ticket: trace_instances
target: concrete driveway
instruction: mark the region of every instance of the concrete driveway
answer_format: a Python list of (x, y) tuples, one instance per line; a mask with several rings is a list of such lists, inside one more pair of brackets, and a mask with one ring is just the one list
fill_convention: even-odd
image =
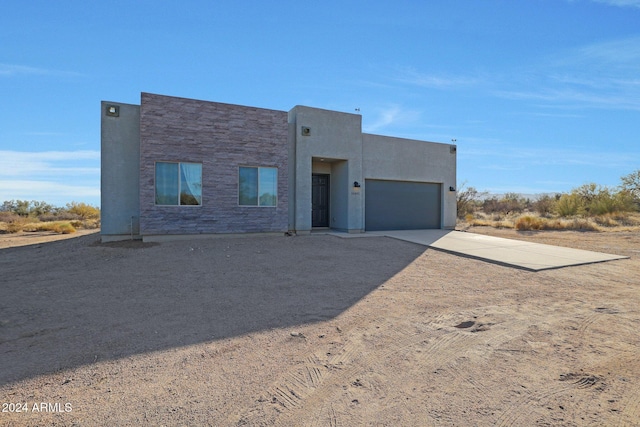
[(446, 230), (396, 230), (392, 231), (383, 231), (369, 232), (365, 234), (379, 235), (415, 243), (451, 253), (524, 269), (534, 271), (559, 268), (628, 258), (629, 257), (563, 247), (495, 237), (465, 232)]

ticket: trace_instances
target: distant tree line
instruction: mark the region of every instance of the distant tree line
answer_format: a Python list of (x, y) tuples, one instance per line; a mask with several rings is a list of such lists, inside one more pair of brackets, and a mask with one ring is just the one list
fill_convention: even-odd
[(508, 193), (501, 196), (491, 196), (486, 192), (481, 192), (473, 187), (468, 187), (465, 182), (460, 186), (457, 196), (457, 210), (459, 218), (464, 218), (480, 210), (487, 214), (516, 214), (524, 212), (536, 212), (542, 216), (556, 215), (560, 217), (587, 216), (595, 216), (608, 214), (640, 211), (640, 169), (630, 174), (621, 177), (621, 184), (617, 187), (611, 188), (593, 183), (585, 184), (572, 190), (568, 193), (560, 193), (552, 195), (544, 195), (534, 200), (522, 196), (516, 193)]
[(100, 219), (100, 209), (82, 202), (72, 202), (68, 203), (63, 207), (58, 207), (42, 201), (15, 200), (3, 201), (0, 207), (0, 221), (8, 222), (14, 217), (33, 218), (43, 221), (72, 220)]

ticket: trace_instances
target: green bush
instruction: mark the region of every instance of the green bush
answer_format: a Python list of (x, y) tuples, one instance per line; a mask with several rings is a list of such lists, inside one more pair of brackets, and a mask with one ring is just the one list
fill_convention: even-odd
[(555, 204), (555, 209), (556, 213), (561, 217), (566, 217), (578, 215), (581, 211), (583, 209), (580, 197), (578, 195), (571, 193), (573, 194), (562, 194)]

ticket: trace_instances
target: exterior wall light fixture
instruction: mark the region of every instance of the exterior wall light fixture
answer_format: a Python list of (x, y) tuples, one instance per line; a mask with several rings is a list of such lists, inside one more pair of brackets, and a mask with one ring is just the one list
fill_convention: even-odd
[(119, 117), (119, 107), (114, 105), (108, 105), (106, 109), (106, 115), (109, 116), (115, 117)]
[(356, 188), (360, 188), (361, 186), (359, 182), (358, 181), (354, 181), (353, 187)]

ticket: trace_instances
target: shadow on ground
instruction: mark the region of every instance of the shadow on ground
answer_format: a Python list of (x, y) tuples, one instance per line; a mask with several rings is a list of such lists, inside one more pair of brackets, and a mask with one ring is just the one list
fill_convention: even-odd
[(273, 328), (283, 328), (330, 319), (340, 314), (408, 265), (425, 251), (424, 247), (387, 238), (342, 239), (331, 236), (278, 237), (225, 237), (149, 245), (140, 243), (98, 244), (96, 234), (62, 241), (0, 250), (1, 291), (0, 308), (0, 384), (110, 359), (226, 338)]

